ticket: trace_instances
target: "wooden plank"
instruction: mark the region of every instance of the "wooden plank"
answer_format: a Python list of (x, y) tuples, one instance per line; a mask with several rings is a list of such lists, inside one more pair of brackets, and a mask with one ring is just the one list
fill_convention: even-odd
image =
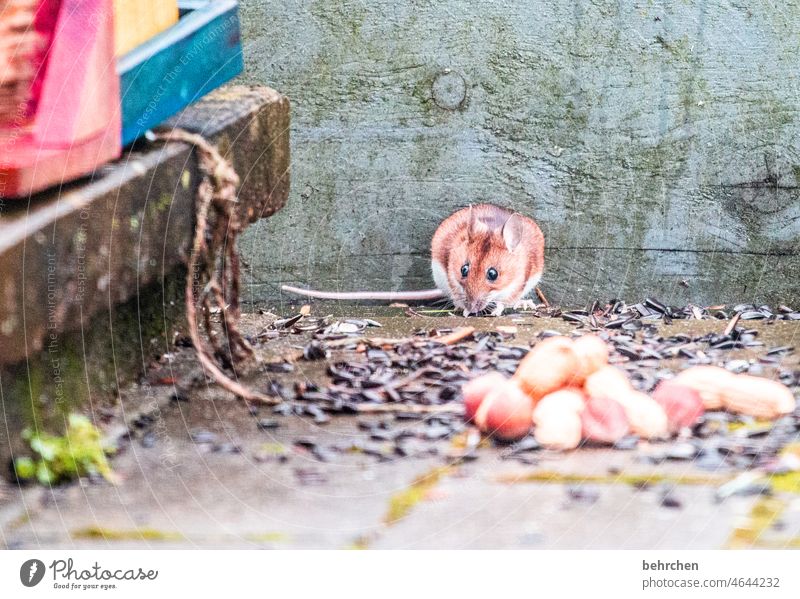
[[(285, 4), (242, 3), (247, 82), (271, 82), (296, 100), (292, 133), (294, 190), (286, 210), (242, 240), (247, 262), (252, 265), (257, 299), (270, 297), (276, 272), (295, 283), (333, 268), (345, 287), (402, 289), (428, 279), (426, 260), (416, 259), (385, 277), (380, 258), (425, 255), (434, 225), (456, 208), (469, 202), (496, 201), (537, 218), (551, 248), (618, 248), (607, 268), (624, 272), (631, 261), (643, 264), (635, 274), (607, 276), (590, 286), (573, 286), (575, 304), (624, 292), (634, 300), (658, 288), (676, 301), (733, 301), (753, 296), (800, 300), (800, 276), (760, 278), (759, 257), (795, 265), (800, 248), (800, 100), (797, 95), (798, 3), (777, 5), (759, 0), (739, 10), (720, 0), (697, 3), (584, 2), (512, 0), (480, 4), (459, 0), (437, 2), (324, 0)], [(571, 268), (593, 281), (592, 260), (548, 263), (545, 285), (562, 286), (573, 279)], [(689, 266), (693, 255), (689, 288), (659, 284)], [(766, 272), (793, 273), (767, 265)]]
[(175, 24), (178, 20), (179, 13), (177, 0), (114, 0), (113, 6), (114, 18), (115, 46), (115, 54), (118, 58)]
[[(551, 247), (546, 253), (546, 268), (541, 287), (551, 303), (573, 307), (586, 305), (595, 299), (605, 301), (616, 297), (638, 302), (650, 295), (673, 305), (684, 305), (688, 301), (701, 305), (712, 305), (724, 298), (738, 302), (800, 305), (796, 302), (795, 281), (800, 268), (800, 259), (795, 255), (753, 255), (737, 253), (598, 248), (563, 249)], [(318, 288), (343, 291), (429, 288), (432, 284), (427, 255), (403, 253), (400, 249), (383, 254), (352, 255), (338, 254), (327, 256), (319, 249), (294, 251), (293, 230), (286, 231), (279, 225), (268, 221), (257, 224), (250, 237), (254, 239), (270, 239), (277, 242), (283, 260), (278, 264), (252, 264), (248, 279), (249, 299), (259, 303), (271, 303), (279, 297), (281, 284), (312, 284)], [(296, 295), (282, 295), (282, 301), (298, 301)], [(252, 245), (242, 243), (248, 253), (260, 250)]]
[(242, 62), (237, 4), (235, 0), (189, 2), (178, 23), (164, 32), (120, 58), (117, 67), (120, 79), (122, 114), (122, 141), (124, 146), (138, 137), (148, 129), (156, 126), (241, 72)]
[[(79, 329), (95, 315), (136, 297), (144, 286), (161, 281), (185, 262), (193, 232), (194, 203), (199, 174), (191, 149), (186, 144), (144, 145), (128, 151), (122, 159), (107, 166), (94, 180), (74, 183), (34, 197), (20, 205), (4, 204), (0, 226), (0, 365), (18, 362), (54, 344), (60, 347), (62, 334)], [(238, 86), (218, 91), (183, 113), (180, 126), (201, 133), (217, 145), (243, 177), (238, 196), (242, 217), (250, 220), (274, 213), (285, 203), (287, 192), (289, 103), (274, 90)]]

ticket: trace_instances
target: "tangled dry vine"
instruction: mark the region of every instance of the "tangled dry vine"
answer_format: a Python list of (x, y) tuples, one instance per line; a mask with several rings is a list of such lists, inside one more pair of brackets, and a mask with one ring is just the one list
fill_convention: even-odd
[[(195, 210), (195, 233), (189, 258), (185, 294), (186, 315), (191, 339), (203, 368), (210, 373), (219, 385), (248, 402), (275, 404), (280, 402), (280, 398), (267, 396), (229, 377), (218, 364), (218, 359), (228, 363), (235, 375), (235, 366), (257, 357), (253, 349), (239, 330), (240, 306), (239, 302), (240, 274), (237, 241), (245, 225), (236, 212), (237, 190), (240, 180), (233, 167), (212, 144), (200, 135), (180, 129), (156, 132), (154, 138), (159, 141), (188, 143), (195, 148), (202, 177), (197, 190)], [(198, 304), (201, 309), (204, 327), (213, 353), (201, 337), (197, 314)], [(215, 328), (212, 316), (216, 309), (220, 312), (221, 335)]]

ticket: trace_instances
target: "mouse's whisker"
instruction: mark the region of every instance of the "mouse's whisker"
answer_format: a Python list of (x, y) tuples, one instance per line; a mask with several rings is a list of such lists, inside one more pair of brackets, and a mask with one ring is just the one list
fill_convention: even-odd
[(435, 300), (430, 303), (431, 306), (440, 307), (446, 306), (447, 305), (451, 303), (450, 299), (448, 298), (442, 298)]

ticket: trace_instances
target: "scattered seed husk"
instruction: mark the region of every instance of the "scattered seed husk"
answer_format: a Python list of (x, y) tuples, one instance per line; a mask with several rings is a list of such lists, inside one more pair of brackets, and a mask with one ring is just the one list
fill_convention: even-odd
[(663, 507), (673, 509), (682, 509), (683, 505), (682, 501), (676, 496), (674, 489), (668, 488), (661, 492), (660, 505)]
[(259, 429), (264, 430), (270, 430), (275, 429), (280, 427), (280, 423), (277, 419), (267, 418), (263, 418), (258, 421), (257, 425)]
[(206, 430), (202, 429), (198, 429), (190, 433), (190, 437), (195, 444), (211, 444), (215, 442), (217, 438), (216, 434)]
[(452, 345), (472, 336), (475, 332), (475, 327), (462, 327), (450, 333), (437, 338), (435, 340), (440, 343), (447, 345)]
[[(359, 428), (368, 444), (357, 451), (384, 461), (434, 454), (446, 439), (454, 439), (463, 428), (460, 384), (482, 372), (498, 371), (511, 375), (529, 348), (514, 345), (508, 338), (518, 327), (497, 326), (495, 331), (476, 331), (473, 327), (420, 329), (407, 338), (370, 338), (366, 329), (380, 325), (368, 319), (319, 319), (303, 316), (279, 331), (281, 335), (305, 334), (310, 337), (294, 359), (326, 360), (330, 384), (290, 389), (279, 385), (269, 393), (286, 401), (273, 415), (297, 414), (323, 424), (333, 416), (351, 414), (366, 417), (391, 416), (382, 427)], [(785, 306), (774, 311), (764, 306), (674, 307), (652, 297), (636, 305), (616, 300), (605, 303), (595, 301), (583, 310), (538, 309), (534, 314), (561, 318), (581, 333), (590, 329), (609, 341), (612, 362), (626, 370), (635, 389), (650, 393), (659, 381), (673, 377), (676, 369), (669, 361), (722, 365), (733, 371), (772, 376), (793, 350), (790, 346), (774, 347), (747, 361), (730, 352), (763, 347), (757, 330), (746, 328), (745, 320), (793, 320), (794, 311)], [(745, 468), (778, 468), (778, 452), (800, 431), (800, 409), (783, 434), (775, 435), (769, 430), (730, 429), (747, 423), (726, 414), (707, 413), (681, 441), (655, 445), (657, 450), (642, 454), (652, 461), (685, 460), (700, 468), (717, 471)], [(682, 319), (726, 319), (724, 332), (704, 334), (670, 333), (669, 322)], [(501, 458), (536, 464), (538, 445), (531, 437), (511, 446), (499, 446)], [(480, 456), (475, 448), (452, 448), (445, 453), (448, 459), (474, 460)], [(615, 449), (633, 451), (650, 446), (632, 435), (617, 442)], [(791, 387), (798, 387), (798, 374), (788, 368), (780, 371), (780, 380)], [(537, 340), (564, 333), (549, 329), (538, 334)], [(279, 375), (286, 366), (267, 367)]]
[(323, 485), (328, 482), (327, 476), (320, 470), (313, 468), (296, 468), (294, 471), (295, 476), (299, 484), (303, 486), (314, 486)]
[(271, 328), (276, 329), (286, 329), (290, 328), (303, 318), (303, 314), (299, 313), (291, 317), (277, 320), (271, 324)]
[(320, 360), (328, 358), (330, 354), (326, 347), (321, 343), (319, 341), (313, 340), (303, 348), (303, 358), (311, 361), (316, 360)]
[(760, 480), (763, 475), (757, 472), (744, 472), (732, 480), (720, 486), (715, 493), (715, 499), (719, 502), (723, 501), (729, 497), (736, 495), (747, 495), (754, 494), (752, 489), (760, 488)]
[(779, 355), (784, 356), (793, 353), (795, 348), (791, 346), (780, 346), (782, 347), (777, 347), (770, 350), (766, 352), (766, 356), (772, 356)]
[(574, 502), (591, 505), (597, 502), (600, 497), (600, 491), (595, 487), (587, 485), (570, 485), (566, 488), (569, 499)]

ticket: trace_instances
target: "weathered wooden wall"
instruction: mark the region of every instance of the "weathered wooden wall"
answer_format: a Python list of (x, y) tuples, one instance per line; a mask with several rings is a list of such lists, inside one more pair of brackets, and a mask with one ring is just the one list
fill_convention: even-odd
[(800, 301), (800, 127), (800, 2), (689, 0), (678, 1), (464, 0), (296, 0), (284, 3), (261, 0), (241, 0), (247, 81), (274, 86), (292, 99), (292, 194), (286, 210), (250, 229), (241, 246), (251, 267), (250, 300), (276, 296), (280, 282), (309, 282), (329, 289), (398, 289), (430, 286), (427, 243), (439, 220), (458, 207), (476, 201), (495, 201), (531, 215), (541, 223), (548, 245), (544, 290), (555, 300), (572, 304), (615, 295), (634, 300), (650, 293), (671, 302)]

